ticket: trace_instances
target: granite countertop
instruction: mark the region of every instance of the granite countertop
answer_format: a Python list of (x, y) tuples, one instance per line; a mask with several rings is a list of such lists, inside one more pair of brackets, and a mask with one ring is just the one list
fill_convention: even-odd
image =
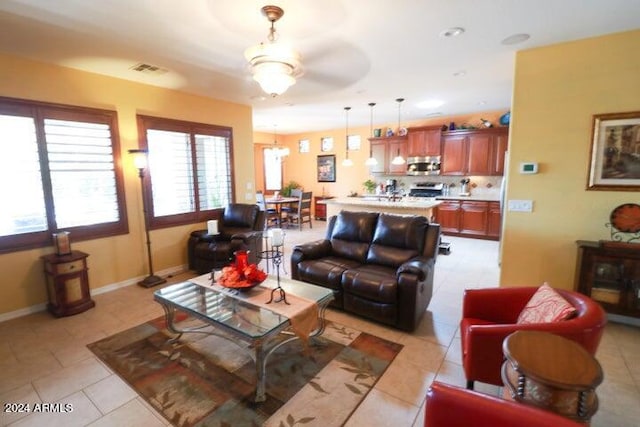
[(463, 200), (474, 201), (494, 201), (498, 202), (500, 199), (499, 194), (493, 195), (495, 194), (472, 194), (469, 196), (450, 195), (446, 196), (438, 196), (436, 200), (460, 200), (465, 201)]
[(370, 197), (343, 197), (319, 201), (318, 203), (342, 205), (352, 205), (372, 207), (389, 207), (403, 209), (429, 209), (437, 206), (442, 203), (434, 198), (403, 198), (402, 200), (394, 201), (390, 201), (383, 197), (372, 196)]

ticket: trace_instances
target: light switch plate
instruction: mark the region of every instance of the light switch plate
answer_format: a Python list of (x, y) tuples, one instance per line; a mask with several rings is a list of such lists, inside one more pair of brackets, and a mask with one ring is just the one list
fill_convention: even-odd
[(533, 208), (533, 201), (531, 200), (509, 200), (508, 203), (508, 209), (509, 211), (520, 212), (532, 212)]

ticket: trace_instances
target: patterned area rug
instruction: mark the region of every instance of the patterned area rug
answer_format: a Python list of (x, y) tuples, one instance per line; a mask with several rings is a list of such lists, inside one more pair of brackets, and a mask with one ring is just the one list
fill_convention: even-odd
[(340, 426), (346, 421), (378, 380), (403, 346), (329, 321), (323, 336), (311, 341), (309, 349), (305, 352), (298, 340), (282, 346), (269, 357), (267, 367), (266, 402), (254, 403), (256, 382), (254, 361), (249, 357), (249, 350), (220, 337), (197, 334), (185, 334), (179, 343), (169, 344), (164, 322), (162, 318), (141, 325), (88, 345), (93, 352), (175, 426), (290, 426), (297, 425)]

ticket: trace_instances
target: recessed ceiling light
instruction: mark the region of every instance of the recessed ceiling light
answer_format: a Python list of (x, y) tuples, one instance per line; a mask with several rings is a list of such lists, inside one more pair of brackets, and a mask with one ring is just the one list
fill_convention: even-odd
[(443, 105), (444, 101), (437, 99), (429, 99), (416, 104), (416, 107), (422, 109), (433, 109)]
[(465, 32), (465, 29), (461, 27), (452, 27), (442, 31), (440, 34), (441, 37), (455, 37), (460, 35)]
[(529, 39), (531, 35), (524, 33), (518, 33), (520, 34), (515, 34), (510, 36), (506, 38), (501, 41), (501, 44), (506, 45), (512, 45), (520, 43), (525, 41)]
[(486, 105), (487, 103), (486, 101), (482, 100), (483, 101), (479, 101), (478, 104), (479, 105)]
[(456, 72), (455, 73), (454, 71), (453, 76), (458, 77), (462, 77), (466, 75), (466, 71), (465, 70), (461, 70)]

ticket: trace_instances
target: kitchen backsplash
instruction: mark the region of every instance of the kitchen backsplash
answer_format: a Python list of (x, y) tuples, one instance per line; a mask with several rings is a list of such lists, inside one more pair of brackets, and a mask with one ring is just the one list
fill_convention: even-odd
[(450, 191), (449, 195), (454, 196), (458, 194), (460, 190), (460, 181), (464, 178), (470, 178), (470, 191), (472, 195), (483, 196), (492, 196), (499, 197), (500, 188), (503, 178), (502, 176), (435, 176), (437, 175), (412, 177), (406, 176), (399, 177), (395, 175), (390, 177), (382, 176), (378, 177), (377, 182), (384, 184), (387, 178), (392, 178), (397, 180), (399, 189), (404, 192), (408, 193), (412, 184), (420, 182), (433, 182), (442, 183), (450, 185)]

